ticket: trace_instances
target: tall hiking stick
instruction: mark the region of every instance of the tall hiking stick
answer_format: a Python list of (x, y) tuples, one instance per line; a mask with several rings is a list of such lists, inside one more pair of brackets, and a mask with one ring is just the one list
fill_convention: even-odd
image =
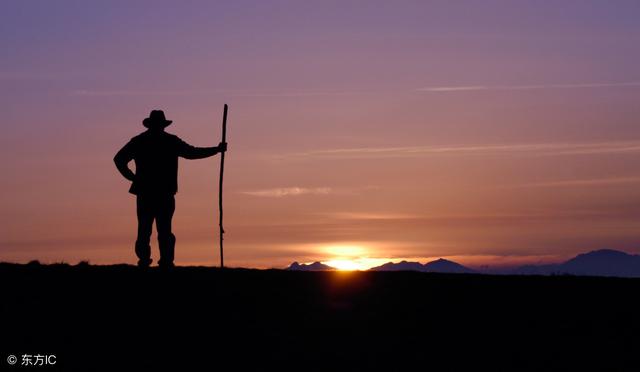
[[(220, 267), (224, 268), (223, 241), (224, 228), (223, 227), (223, 180), (224, 168), (225, 152), (221, 152), (220, 174), (219, 181), (219, 230), (220, 256)], [(222, 143), (226, 143), (226, 128), (228, 105), (224, 103), (224, 108), (222, 128)]]

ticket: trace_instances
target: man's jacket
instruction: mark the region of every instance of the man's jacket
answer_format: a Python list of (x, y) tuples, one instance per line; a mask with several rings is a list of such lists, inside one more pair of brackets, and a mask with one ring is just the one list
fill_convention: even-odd
[[(132, 182), (129, 192), (138, 195), (144, 195), (153, 194), (158, 195), (175, 194), (177, 190), (178, 157), (189, 159), (205, 158), (214, 155), (219, 151), (217, 147), (200, 148), (189, 145), (176, 136), (160, 130), (147, 130), (129, 141), (114, 157), (114, 161), (121, 174)], [(135, 174), (128, 168), (128, 164), (131, 160), (135, 161), (136, 170)]]

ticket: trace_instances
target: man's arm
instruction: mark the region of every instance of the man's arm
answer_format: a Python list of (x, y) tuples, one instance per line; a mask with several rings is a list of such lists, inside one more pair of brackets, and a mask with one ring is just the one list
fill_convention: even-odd
[(181, 140), (179, 142), (178, 156), (188, 159), (199, 159), (206, 158), (227, 150), (227, 143), (220, 143), (219, 146), (209, 147), (196, 147), (192, 146)]
[(114, 162), (117, 168), (124, 178), (130, 181), (134, 181), (135, 175), (128, 166), (128, 164), (134, 157), (133, 145), (130, 140), (114, 157)]

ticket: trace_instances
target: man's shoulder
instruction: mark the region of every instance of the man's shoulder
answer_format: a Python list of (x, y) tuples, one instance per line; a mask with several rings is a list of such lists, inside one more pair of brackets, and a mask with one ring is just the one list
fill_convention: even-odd
[(131, 138), (130, 142), (136, 142), (142, 140), (147, 137), (148, 137), (148, 133), (149, 132), (145, 131)]
[(174, 144), (178, 144), (178, 145), (184, 142), (181, 138), (176, 135), (167, 132), (163, 132), (164, 137), (169, 141)]
[(162, 133), (168, 138), (170, 138), (174, 140), (181, 140), (177, 135), (170, 133), (165, 131), (165, 132)]

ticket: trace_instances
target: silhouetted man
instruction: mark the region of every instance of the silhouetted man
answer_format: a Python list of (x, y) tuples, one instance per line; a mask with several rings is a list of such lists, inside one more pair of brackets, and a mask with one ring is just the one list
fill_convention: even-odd
[[(175, 238), (172, 232), (171, 223), (175, 208), (175, 200), (174, 196), (177, 190), (178, 157), (189, 159), (200, 159), (212, 156), (227, 149), (226, 143), (221, 143), (216, 147), (210, 147), (200, 148), (191, 146), (176, 136), (163, 131), (172, 121), (166, 120), (164, 112), (160, 110), (152, 110), (148, 118), (143, 120), (143, 124), (148, 130), (133, 138), (115, 155), (114, 161), (119, 171), (126, 179), (132, 182), (129, 192), (137, 196), (138, 231), (135, 246), (135, 251), (138, 258), (138, 267), (148, 267), (151, 263), (150, 238), (154, 219), (156, 223), (160, 255), (159, 266), (164, 267), (172, 267), (174, 258)], [(136, 172), (132, 172), (127, 165), (131, 160), (135, 160)]]

